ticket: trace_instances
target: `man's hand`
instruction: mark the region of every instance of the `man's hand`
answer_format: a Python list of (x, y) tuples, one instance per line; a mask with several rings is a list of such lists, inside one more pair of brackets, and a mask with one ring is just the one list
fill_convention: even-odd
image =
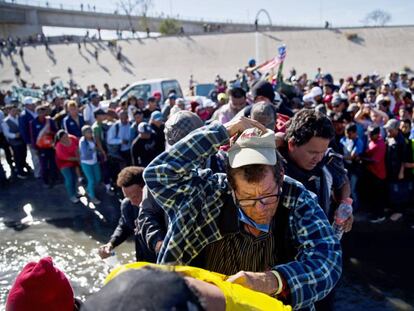
[[(351, 231), (354, 219), (353, 215), (351, 214), (342, 224), (341, 226), (343, 227), (345, 233), (349, 232), (350, 231)], [(337, 212), (338, 211), (334, 212), (337, 213)], [(335, 216), (336, 218), (336, 215)]]
[(351, 215), (343, 224), (344, 232), (346, 233), (350, 231), (351, 231), (354, 219), (353, 215)]
[(270, 295), (274, 294), (278, 290), (279, 286), (277, 279), (273, 273), (269, 271), (265, 272), (251, 272), (241, 271), (236, 274), (229, 277), (227, 281), (232, 283), (241, 285), (247, 288), (264, 293)]
[(242, 116), (242, 117), (237, 118), (230, 121), (224, 124), (224, 126), (227, 130), (230, 137), (231, 137), (236, 134), (241, 133), (246, 129), (255, 127), (260, 129), (261, 131), (265, 132), (267, 131), (266, 127), (262, 125), (262, 124), (255, 120)]
[(111, 253), (113, 249), (113, 246), (110, 242), (106, 244), (101, 246), (98, 251), (99, 256), (103, 259), (107, 258), (111, 256)]

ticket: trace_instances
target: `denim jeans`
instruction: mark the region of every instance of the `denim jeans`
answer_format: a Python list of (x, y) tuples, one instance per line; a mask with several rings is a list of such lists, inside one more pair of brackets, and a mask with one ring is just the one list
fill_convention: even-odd
[(76, 190), (77, 181), (76, 168), (74, 167), (65, 167), (67, 168), (63, 168), (60, 170), (64, 178), (65, 182), (65, 186), (69, 197), (73, 197), (76, 196), (77, 191)]
[(45, 149), (38, 149), (39, 157), (41, 168), (41, 172), (44, 183), (49, 185), (52, 184), (55, 180), (57, 176), (57, 169), (55, 161), (55, 153), (53, 148), (49, 148)]
[(99, 165), (99, 163), (96, 163), (92, 165), (81, 163), (82, 170), (85, 175), (87, 179), (87, 190), (88, 196), (92, 199), (96, 197), (95, 194), (95, 187), (100, 181), (101, 177), (101, 173)]

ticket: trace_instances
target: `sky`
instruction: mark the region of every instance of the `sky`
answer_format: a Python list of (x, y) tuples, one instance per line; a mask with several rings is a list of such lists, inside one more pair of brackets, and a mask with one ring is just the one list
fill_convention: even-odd
[[(408, 0), (292, 0), (288, 1), (274, 0), (152, 0), (148, 15), (158, 16), (162, 14), (187, 19), (218, 21), (223, 22), (227, 21), (253, 23), (258, 12), (263, 9), (268, 12), (273, 25), (318, 26), (323, 26), (326, 20), (333, 26), (362, 26), (364, 19), (368, 13), (376, 9), (381, 9), (391, 14), (392, 18), (389, 25), (404, 25), (413, 24), (414, 0)], [(70, 9), (79, 9), (82, 2), (86, 10), (88, 3), (92, 9), (94, 5), (97, 11), (114, 12), (117, 8), (117, 4), (121, 1), (138, 1), (136, 0), (117, 0), (113, 1), (105, 0), (41, 0), (16, 0), (17, 3), (45, 6), (47, 1), (52, 7), (62, 7)], [(260, 13), (259, 18), (259, 23), (268, 24), (267, 14)]]

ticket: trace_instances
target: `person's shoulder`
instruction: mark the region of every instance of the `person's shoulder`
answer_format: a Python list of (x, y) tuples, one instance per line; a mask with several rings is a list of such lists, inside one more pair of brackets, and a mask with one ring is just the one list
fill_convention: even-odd
[(230, 108), (230, 104), (228, 103), (224, 105), (217, 109), (218, 112), (221, 113), (227, 112)]
[(71, 141), (78, 143), (79, 142), (79, 138), (71, 134), (68, 134), (69, 137)]
[(324, 163), (327, 164), (331, 163), (333, 161), (338, 162), (336, 161), (341, 161), (343, 160), (343, 156), (339, 153), (334, 150), (335, 149), (329, 148), (328, 149), (325, 155), (324, 159)]
[(290, 209), (294, 208), (302, 201), (307, 201), (312, 200), (317, 202), (317, 197), (314, 193), (307, 190), (303, 184), (295, 179), (286, 175), (284, 177), (282, 189), (282, 203), (286, 208)]
[(126, 209), (132, 207), (132, 205), (130, 199), (126, 198), (124, 198), (121, 202), (121, 209)]
[(303, 184), (297, 180), (287, 175), (284, 175), (283, 186), (284, 188), (285, 186), (294, 187), (303, 190), (305, 190), (305, 188)]
[(284, 176), (284, 177), (282, 189), (282, 195), (284, 199), (288, 202), (292, 200), (293, 199), (297, 200), (302, 193), (306, 191), (307, 191), (305, 187), (302, 183), (295, 179), (287, 175)]

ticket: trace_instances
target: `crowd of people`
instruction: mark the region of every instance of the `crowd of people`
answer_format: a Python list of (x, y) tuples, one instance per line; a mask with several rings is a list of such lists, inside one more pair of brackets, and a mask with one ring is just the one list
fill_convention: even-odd
[[(374, 75), (359, 75), (337, 80), (319, 68), (316, 76), (297, 75), (294, 68), (286, 79), (270, 79), (261, 75), (253, 59), (236, 79), (228, 83), (217, 75), (214, 89), (205, 101), (179, 98), (174, 90), (164, 94), (166, 101), (161, 103), (162, 94), (156, 91), (147, 98), (128, 97), (124, 102), (111, 101), (106, 108), (101, 101), (116, 96), (106, 84), (102, 93), (92, 84), (86, 91), (70, 87), (61, 95), (45, 94), (45, 98), (24, 97), (20, 102), (11, 92), (2, 95), (1, 142), (14, 178), (26, 179), (30, 174), (42, 179), (46, 188), (52, 188), (60, 172), (64, 179), (69, 201), (79, 202), (78, 184), (86, 182), (88, 199), (95, 204), (101, 204), (94, 189), (102, 182), (108, 194), (122, 193), (121, 219), (109, 241), (98, 250), (102, 259), (111, 256), (113, 249), (133, 235), (135, 239), (137, 261), (142, 261), (199, 267), (228, 276), (228, 281), (271, 296), (295, 309), (331, 310), (335, 286), (341, 274), (341, 243), (330, 225), (338, 219), (338, 206), (351, 203), (356, 213), (363, 208), (370, 213), (370, 222), (376, 224), (411, 216), (406, 212), (413, 202), (414, 151), (413, 106), (414, 79), (405, 72), (393, 72), (384, 78)], [(183, 301), (191, 301), (185, 310), (223, 310), (229, 300), (223, 287), (200, 272), (186, 275), (216, 286), (221, 292), (195, 286), (196, 281), (185, 280), (181, 293), (188, 295), (180, 301), (173, 300), (171, 291), (156, 303), (177, 307)], [(119, 297), (123, 295), (117, 288), (129, 280), (135, 280), (131, 271), (117, 277), (101, 290)], [(162, 274), (155, 266), (148, 271), (136, 274), (156, 275), (153, 287), (179, 283), (178, 279)], [(84, 310), (111, 306), (102, 302), (104, 294), (96, 293), (85, 303)], [(353, 219), (352, 214), (340, 224), (345, 233), (352, 229)], [(33, 168), (26, 163), (26, 151), (31, 153)], [(142, 299), (142, 308), (155, 304)], [(4, 169), (0, 166), (1, 178), (5, 181)], [(134, 266), (124, 270), (135, 270), (143, 266)], [(132, 290), (131, 297), (139, 294)]]

